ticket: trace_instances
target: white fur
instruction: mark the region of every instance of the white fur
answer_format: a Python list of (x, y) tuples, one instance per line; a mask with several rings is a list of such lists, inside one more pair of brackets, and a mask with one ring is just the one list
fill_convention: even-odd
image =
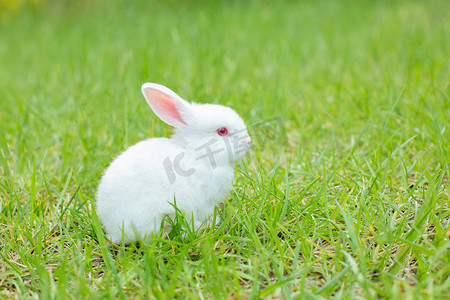
[[(121, 243), (123, 235), (125, 244), (140, 239), (149, 239), (152, 232), (159, 232), (162, 219), (167, 215), (174, 217), (176, 211), (172, 205), (176, 200), (176, 205), (197, 228), (210, 217), (215, 207), (229, 195), (234, 177), (233, 162), (246, 154), (250, 140), (244, 122), (234, 110), (220, 105), (187, 103), (167, 87), (146, 82), (142, 87), (143, 94), (150, 106), (161, 119), (175, 127), (175, 134), (170, 138), (152, 138), (133, 145), (116, 158), (106, 170), (98, 187), (96, 208), (99, 217), (111, 241), (115, 243)], [(231, 135), (221, 137), (215, 130), (225, 126)], [(212, 159), (207, 154), (207, 148), (213, 152)], [(162, 102), (170, 104), (164, 106)], [(192, 215), (194, 220), (189, 219)]]

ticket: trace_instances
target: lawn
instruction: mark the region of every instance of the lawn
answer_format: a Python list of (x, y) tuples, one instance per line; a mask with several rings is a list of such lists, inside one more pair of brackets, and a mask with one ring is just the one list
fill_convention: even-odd
[[(49, 1), (21, 1), (16, 9), (0, 7), (0, 97), (0, 298), (85, 299), (107, 298), (210, 299), (240, 298), (433, 299), (450, 298), (450, 151), (450, 46), (450, 6), (447, 0), (413, 1), (103, 1)], [(155, 82), (168, 86), (187, 100), (223, 104), (234, 108), (245, 120), (253, 136), (254, 148), (236, 167), (235, 189), (216, 213), (223, 219), (217, 226), (186, 232), (175, 228), (169, 236), (155, 235), (151, 243), (110, 246), (95, 214), (95, 192), (101, 174), (114, 157), (134, 143), (152, 136), (168, 136), (172, 129), (159, 120), (150, 109), (139, 91), (143, 82)]]

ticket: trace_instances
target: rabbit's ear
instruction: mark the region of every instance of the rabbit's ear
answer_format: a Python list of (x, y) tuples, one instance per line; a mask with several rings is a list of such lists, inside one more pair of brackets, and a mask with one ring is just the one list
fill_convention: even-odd
[(148, 104), (158, 117), (166, 123), (175, 127), (182, 127), (187, 125), (187, 120), (191, 118), (192, 114), (190, 110), (190, 104), (183, 99), (167, 87), (158, 84), (150, 83), (145, 83), (142, 87), (142, 92)]

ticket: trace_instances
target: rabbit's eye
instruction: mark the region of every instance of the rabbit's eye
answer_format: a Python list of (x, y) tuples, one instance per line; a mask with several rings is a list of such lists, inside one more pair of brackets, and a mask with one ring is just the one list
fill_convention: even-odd
[(229, 135), (228, 134), (228, 129), (226, 127), (222, 127), (218, 129), (217, 130), (218, 135), (223, 136)]

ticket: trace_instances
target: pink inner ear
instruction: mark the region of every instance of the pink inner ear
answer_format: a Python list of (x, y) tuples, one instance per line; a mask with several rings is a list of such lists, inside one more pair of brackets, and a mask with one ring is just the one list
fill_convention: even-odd
[(184, 124), (187, 125), (183, 119), (173, 99), (168, 95), (164, 93), (157, 90), (147, 88), (145, 91), (146, 98), (150, 105), (157, 115), (165, 121), (165, 122), (172, 123), (172, 120), (175, 120)]

